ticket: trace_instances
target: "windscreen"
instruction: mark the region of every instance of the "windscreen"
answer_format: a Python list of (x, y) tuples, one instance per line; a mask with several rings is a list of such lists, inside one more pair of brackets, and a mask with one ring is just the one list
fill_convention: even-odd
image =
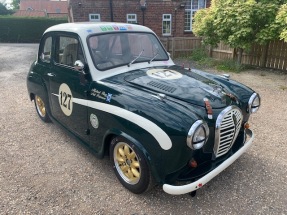
[(116, 33), (112, 33), (99, 35), (95, 35), (88, 38), (88, 44), (89, 48), (93, 61), (95, 65), (98, 70), (103, 71), (116, 67), (125, 65), (129, 65), (141, 62), (147, 62), (168, 60), (168, 56), (166, 52), (161, 45), (158, 40), (154, 35), (150, 33), (118, 32)]

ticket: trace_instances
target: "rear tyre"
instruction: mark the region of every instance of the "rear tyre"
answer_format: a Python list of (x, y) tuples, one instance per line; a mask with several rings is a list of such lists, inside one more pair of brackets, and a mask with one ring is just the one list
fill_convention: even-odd
[(123, 186), (133, 193), (138, 194), (143, 193), (149, 190), (153, 186), (153, 182), (151, 174), (146, 160), (143, 154), (133, 143), (128, 141), (124, 138), (120, 137), (116, 137), (111, 141), (110, 150), (110, 158), (113, 165), (113, 168), (117, 177)]
[(47, 112), (46, 105), (41, 97), (37, 95), (35, 95), (34, 100), (35, 106), (37, 113), (41, 120), (42, 120), (47, 123), (51, 121), (49, 117)]

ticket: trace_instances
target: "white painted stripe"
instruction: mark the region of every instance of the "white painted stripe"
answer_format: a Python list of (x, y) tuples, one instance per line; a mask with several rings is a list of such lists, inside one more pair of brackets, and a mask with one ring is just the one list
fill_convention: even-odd
[(132, 122), (136, 124), (148, 132), (157, 140), (159, 144), (164, 150), (168, 150), (172, 147), (172, 143), (168, 135), (159, 127), (156, 124), (145, 118), (132, 112), (116, 106), (99, 102), (92, 101), (81, 99), (73, 98), (73, 102), (82, 105), (86, 106), (112, 114), (120, 117)]

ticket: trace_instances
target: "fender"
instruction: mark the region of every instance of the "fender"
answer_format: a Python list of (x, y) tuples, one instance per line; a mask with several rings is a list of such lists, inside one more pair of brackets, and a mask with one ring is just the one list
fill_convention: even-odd
[(47, 103), (46, 107), (48, 111), (48, 113), (51, 117), (49, 98), (48, 97), (48, 91), (45, 82), (39, 74), (35, 73), (31, 70), (30, 71), (28, 75), (26, 83), (27, 83), (27, 86), (29, 97), (31, 101), (34, 100), (34, 96), (37, 95), (41, 97), (45, 103), (46, 105)]
[(141, 143), (137, 140), (128, 134), (119, 130), (115, 128), (113, 128), (108, 130), (107, 130), (103, 138), (102, 143), (102, 149), (100, 153), (103, 156), (105, 152), (109, 150), (109, 145), (111, 140), (113, 136), (120, 136), (135, 144), (138, 149), (142, 151), (145, 157), (152, 175), (154, 178), (156, 182), (161, 182), (160, 175), (159, 177), (158, 172), (155, 168), (156, 165), (153, 162), (149, 153)]

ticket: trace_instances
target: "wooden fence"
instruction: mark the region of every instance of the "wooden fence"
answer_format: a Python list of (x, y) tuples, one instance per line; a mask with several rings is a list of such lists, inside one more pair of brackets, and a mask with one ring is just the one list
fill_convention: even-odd
[(172, 58), (191, 55), (191, 54), (193, 50), (202, 46), (202, 42), (201, 44), (202, 38), (200, 37), (175, 37), (171, 38), (162, 38), (161, 41), (164, 46), (165, 46), (166, 50), (170, 53)]
[[(287, 70), (287, 43), (279, 40), (269, 42), (267, 45), (253, 45), (249, 51), (243, 53), (242, 60), (242, 64), (250, 65), (259, 67), (276, 69), (283, 70)], [(170, 52), (172, 58), (183, 56), (191, 55), (193, 50), (202, 46), (201, 39), (200, 37), (191, 37), (187, 38), (183, 37), (177, 38), (165, 38), (161, 40), (168, 52)], [(219, 42), (218, 47), (209, 50), (209, 53), (212, 58), (223, 60), (224, 59), (232, 59), (236, 60), (237, 56), (236, 49), (230, 48), (229, 46)]]

